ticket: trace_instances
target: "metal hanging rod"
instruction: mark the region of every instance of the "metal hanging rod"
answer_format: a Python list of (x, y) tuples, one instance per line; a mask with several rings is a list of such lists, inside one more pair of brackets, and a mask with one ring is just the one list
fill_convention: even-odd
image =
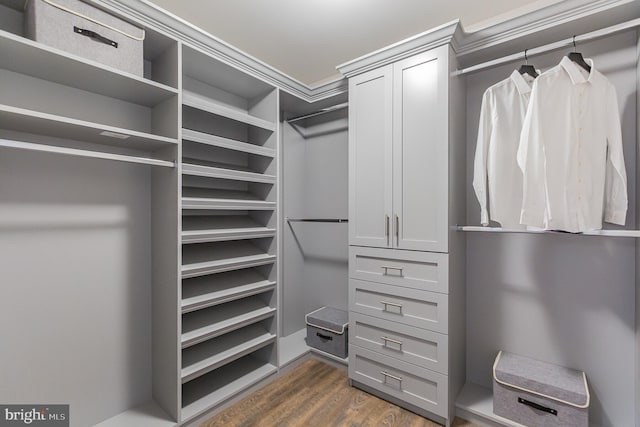
[(174, 162), (134, 156), (114, 154), (110, 153), (92, 151), (38, 144), (24, 142), (4, 139), (0, 139), (0, 147), (12, 148), (66, 155), (102, 159), (116, 161), (165, 167), (176, 167)]
[(313, 117), (331, 112), (346, 108), (348, 107), (348, 103), (346, 101), (345, 103), (339, 104), (319, 110), (319, 111), (300, 116), (295, 117), (285, 120), (289, 123), (292, 123), (301, 120)]
[(288, 222), (306, 222), (327, 223), (348, 223), (348, 219), (325, 218), (286, 218), (287, 223)]
[[(573, 46), (574, 43), (591, 41), (599, 38), (617, 33), (640, 26), (640, 18), (609, 27), (573, 37), (560, 41), (529, 49), (526, 50), (526, 56), (529, 57), (549, 52), (570, 46)], [(525, 52), (520, 52), (503, 57), (458, 70), (453, 73), (455, 75), (463, 75), (504, 64), (525, 59)]]

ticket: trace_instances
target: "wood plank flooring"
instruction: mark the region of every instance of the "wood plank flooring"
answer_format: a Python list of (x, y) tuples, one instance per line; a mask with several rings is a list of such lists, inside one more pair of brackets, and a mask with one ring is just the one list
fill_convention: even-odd
[[(313, 359), (305, 362), (286, 375), (254, 393), (210, 419), (202, 423), (200, 427), (336, 427), (340, 426), (357, 427), (439, 427), (440, 425), (426, 419), (367, 393), (349, 386), (347, 373), (317, 360)], [(457, 418), (452, 427), (478, 427)]]

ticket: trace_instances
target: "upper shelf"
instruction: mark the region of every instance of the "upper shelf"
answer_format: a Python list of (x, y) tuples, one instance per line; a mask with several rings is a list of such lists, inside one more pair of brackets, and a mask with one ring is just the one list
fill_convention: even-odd
[(0, 67), (8, 70), (83, 90), (137, 104), (152, 107), (177, 94), (178, 90), (160, 83), (118, 70), (114, 68), (58, 50), (8, 32), (0, 30), (0, 57), (4, 59)]
[(234, 109), (192, 92), (183, 90), (183, 105), (237, 121), (243, 123), (270, 131), (275, 131), (277, 127), (275, 123), (257, 117), (238, 109)]
[(510, 229), (495, 227), (471, 226), (458, 226), (457, 231), (474, 232), (503, 233), (530, 234), (549, 234), (572, 235), (602, 236), (615, 237), (621, 237), (640, 238), (640, 230), (597, 230), (574, 233), (552, 230), (538, 230), (516, 229)]
[(5, 129), (28, 133), (45, 135), (55, 137), (111, 146), (117, 146), (150, 151), (178, 143), (177, 139), (171, 138), (105, 125), (54, 115), (0, 104), (0, 129)]
[(276, 150), (271, 148), (260, 146), (253, 144), (213, 135), (188, 129), (182, 129), (182, 139), (188, 141), (232, 150), (272, 158), (276, 158)]

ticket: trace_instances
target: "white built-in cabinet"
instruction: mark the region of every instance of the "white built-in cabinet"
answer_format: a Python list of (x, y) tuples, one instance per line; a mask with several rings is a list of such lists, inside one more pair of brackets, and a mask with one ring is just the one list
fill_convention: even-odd
[(356, 76), (349, 80), (350, 100), (350, 244), (355, 245), (441, 252), (447, 252), (448, 191), (447, 180), (448, 145), (447, 140), (447, 70), (446, 47), (441, 47)]
[[(449, 423), (453, 421), (455, 399), (463, 384), (464, 362), (464, 275), (464, 241), (450, 231), (464, 213), (464, 202), (460, 202), (463, 181), (452, 176), (464, 174), (464, 141), (458, 130), (465, 116), (452, 110), (460, 93), (460, 80), (449, 78), (456, 62), (448, 44), (443, 44), (416, 54), (407, 53), (396, 56), (397, 60), (361, 59), (342, 67), (349, 80), (349, 207), (349, 304), (350, 318), (349, 377), (355, 385), (438, 421)], [(452, 195), (452, 186), (461, 193)]]

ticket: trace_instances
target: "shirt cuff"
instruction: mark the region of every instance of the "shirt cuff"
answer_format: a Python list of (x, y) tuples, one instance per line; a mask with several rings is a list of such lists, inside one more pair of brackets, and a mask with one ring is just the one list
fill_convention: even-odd
[(489, 224), (489, 220), (488, 213), (487, 209), (482, 209), (481, 212), (481, 225), (484, 226), (488, 226)]
[(625, 225), (626, 214), (626, 210), (618, 210), (616, 211), (606, 211), (605, 214), (605, 221), (609, 223), (620, 225)]
[(542, 229), (546, 228), (544, 211), (537, 212), (537, 211), (529, 209), (524, 209), (521, 211), (520, 222), (523, 225), (537, 227)]

